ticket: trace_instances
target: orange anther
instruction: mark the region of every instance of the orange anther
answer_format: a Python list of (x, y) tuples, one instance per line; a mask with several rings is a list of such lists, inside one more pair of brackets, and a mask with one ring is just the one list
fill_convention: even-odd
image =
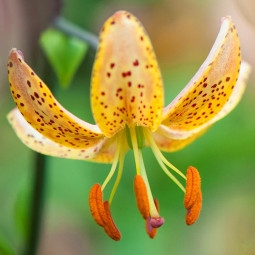
[(104, 227), (105, 231), (109, 237), (116, 241), (119, 241), (121, 239), (121, 235), (119, 230), (117, 229), (116, 225), (115, 225), (113, 220), (111, 214), (108, 201), (104, 201), (104, 205), (107, 221)]
[(201, 192), (201, 181), (199, 173), (197, 169), (191, 166), (190, 166), (187, 171), (186, 190), (185, 196), (184, 199), (184, 205), (186, 209), (190, 209), (194, 204), (195, 203), (199, 192)]
[(104, 227), (106, 222), (106, 216), (103, 201), (103, 195), (100, 184), (94, 184), (89, 193), (89, 203), (90, 209), (92, 216), (98, 225)]
[(134, 182), (134, 188), (136, 199), (137, 206), (142, 216), (145, 220), (149, 218), (150, 212), (149, 200), (148, 198), (147, 189), (144, 181), (141, 175), (136, 175)]
[(195, 223), (199, 216), (201, 208), (202, 208), (202, 194), (200, 190), (197, 196), (197, 198), (194, 204), (191, 208), (187, 210), (186, 217), (186, 224), (189, 225), (193, 225), (191, 224)]
[[(146, 221), (146, 229), (147, 233), (151, 239), (155, 238), (155, 237), (157, 233), (157, 228), (153, 228), (150, 223), (151, 217), (150, 215), (149, 217)], [(159, 204), (157, 199), (154, 199), (154, 202), (157, 210), (159, 213)]]

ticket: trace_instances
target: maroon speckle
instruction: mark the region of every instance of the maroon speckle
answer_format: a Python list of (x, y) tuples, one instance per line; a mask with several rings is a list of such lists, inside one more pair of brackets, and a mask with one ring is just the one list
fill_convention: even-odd
[(133, 63), (134, 66), (138, 66), (139, 64), (138, 60), (136, 59)]
[(21, 97), (18, 93), (17, 96), (17, 98), (20, 98)]
[(28, 79), (27, 81), (27, 85), (30, 87), (31, 87), (31, 83)]
[(13, 67), (13, 63), (11, 62), (9, 62), (9, 67)]
[(111, 73), (109, 72), (107, 72), (107, 77), (109, 77), (110, 79)]
[(192, 107), (195, 107), (196, 105), (197, 104), (193, 104)]
[(115, 23), (114, 19), (111, 23), (111, 25), (114, 25)]
[(207, 87), (207, 83), (204, 83), (203, 87), (206, 88)]
[(20, 106), (24, 107), (24, 104), (22, 103), (20, 103)]
[(105, 92), (101, 92), (101, 95), (104, 96), (105, 94)]
[(226, 79), (227, 83), (230, 79), (230, 77), (227, 77)]
[(111, 63), (110, 66), (111, 70), (113, 67), (114, 69), (115, 63)]
[(37, 98), (39, 98), (39, 95), (35, 92), (34, 91), (34, 96)]

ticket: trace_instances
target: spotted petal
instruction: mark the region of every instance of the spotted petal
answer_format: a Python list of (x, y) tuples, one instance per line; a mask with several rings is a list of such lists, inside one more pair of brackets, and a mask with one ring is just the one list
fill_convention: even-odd
[(239, 42), (237, 32), (235, 26), (231, 21), (230, 16), (223, 19), (219, 34), (209, 55), (194, 77), (176, 98), (163, 110), (163, 120), (162, 124), (173, 130), (180, 131), (186, 131), (193, 130), (200, 127), (214, 118), (222, 109), (229, 99), (235, 87), (239, 72), (241, 60)]
[(24, 61), (22, 53), (16, 49), (12, 49), (9, 56), (8, 69), (10, 86), (14, 100), (21, 113), (30, 125), (44, 136), (57, 143), (72, 148), (86, 148), (94, 145), (104, 138), (104, 135), (96, 125), (92, 125), (79, 119), (70, 113), (60, 105), (54, 97), (49, 89), (34, 72)]
[(246, 82), (250, 72), (250, 65), (245, 62), (241, 62), (240, 73), (235, 87), (228, 101), (219, 113), (213, 118), (209, 121), (203, 125), (195, 129), (188, 131), (179, 131), (173, 130), (163, 125), (160, 125), (157, 131), (152, 134), (155, 141), (161, 150), (172, 152), (181, 149), (186, 146), (205, 133), (212, 124), (224, 117), (233, 110), (240, 100), (242, 96), (246, 86)]
[(54, 142), (45, 137), (37, 131), (30, 125), (27, 122), (21, 114), (17, 107), (8, 114), (8, 119), (14, 130), (17, 135), (23, 143), (33, 150), (43, 154), (57, 157), (73, 159), (86, 160), (108, 163), (112, 161), (114, 156), (116, 145), (114, 138), (109, 139), (105, 137), (101, 139), (97, 139), (97, 143), (95, 143), (92, 147), (84, 149), (75, 149), (64, 146)]
[(149, 127), (153, 132), (157, 129), (160, 123), (163, 109), (163, 91), (161, 77), (156, 58), (150, 41), (143, 27), (135, 17), (125, 11), (121, 11), (116, 13), (106, 21), (101, 31), (99, 47), (93, 69), (91, 93), (92, 110), (97, 124), (107, 137), (111, 137), (120, 130), (124, 128), (126, 124), (129, 126), (136, 125)]

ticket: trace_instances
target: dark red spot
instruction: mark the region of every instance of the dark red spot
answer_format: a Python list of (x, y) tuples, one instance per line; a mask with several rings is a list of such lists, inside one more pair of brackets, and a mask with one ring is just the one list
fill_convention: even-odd
[(107, 72), (107, 77), (109, 77), (110, 79), (111, 73), (109, 72)]
[(22, 103), (20, 103), (20, 106), (24, 107), (24, 104)]
[(18, 93), (17, 96), (17, 98), (20, 98), (21, 97)]
[(101, 95), (104, 96), (105, 94), (105, 92), (101, 92)]
[(32, 96), (34, 95), (31, 95), (31, 99), (34, 100), (36, 99)]
[(142, 42), (144, 40), (143, 36), (141, 36), (140, 39)]
[(134, 66), (138, 66), (139, 64), (138, 60), (136, 59), (133, 63)]
[(203, 87), (206, 88), (207, 87), (207, 83), (204, 83)]
[(204, 80), (204, 82), (207, 80), (207, 76)]
[(44, 98), (41, 98), (41, 100), (44, 104), (45, 101)]
[(130, 82), (128, 82), (128, 87), (131, 87), (132, 83)]
[(230, 77), (227, 77), (226, 80), (227, 83), (230, 79)]
[(39, 95), (35, 92), (34, 91), (34, 96), (37, 98), (39, 98)]
[(31, 72), (31, 75), (34, 76), (34, 72)]
[(114, 69), (115, 63), (111, 63), (110, 66), (111, 70), (113, 67)]
[(13, 67), (13, 63), (11, 62), (9, 62), (9, 67)]
[(53, 107), (50, 103), (49, 106), (51, 109)]
[(31, 84), (29, 80), (27, 80), (27, 84), (30, 88), (31, 86)]
[(196, 105), (197, 104), (193, 104), (192, 107), (195, 107)]
[(114, 25), (115, 23), (114, 19), (111, 23), (111, 25)]

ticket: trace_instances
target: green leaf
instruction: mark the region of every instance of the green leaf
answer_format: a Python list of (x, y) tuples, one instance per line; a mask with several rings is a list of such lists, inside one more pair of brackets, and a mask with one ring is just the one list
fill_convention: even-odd
[(63, 87), (67, 87), (71, 82), (78, 68), (82, 62), (86, 54), (88, 47), (86, 43), (77, 38), (68, 36), (64, 34), (60, 31), (55, 29), (48, 29), (42, 33), (40, 39), (40, 44), (46, 55), (50, 63), (58, 78), (60, 83)]
[(13, 248), (13, 247), (1, 233), (0, 235), (0, 254), (3, 255), (14, 255), (16, 254)]

